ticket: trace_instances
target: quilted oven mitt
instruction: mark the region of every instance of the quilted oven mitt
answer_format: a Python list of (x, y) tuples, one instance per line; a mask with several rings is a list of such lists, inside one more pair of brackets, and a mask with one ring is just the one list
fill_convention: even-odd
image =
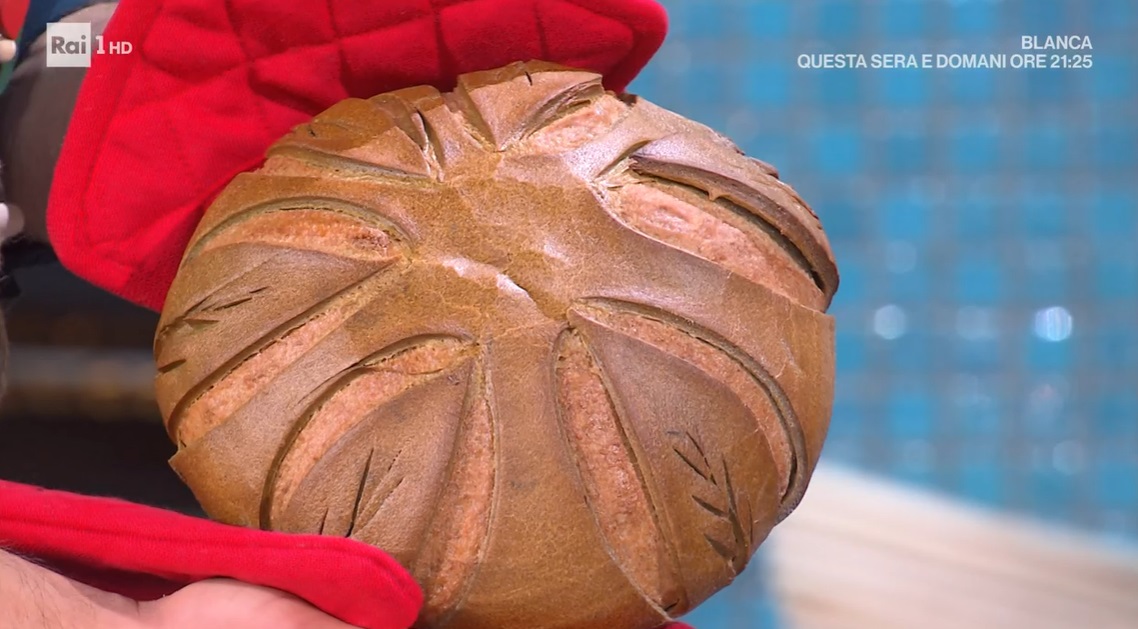
[[(370, 3), (347, 0), (284, 4), (271, 0), (231, 0), (227, 2), (123, 0), (104, 35), (107, 41), (132, 41), (133, 55), (95, 57), (82, 88), (55, 175), (48, 215), (52, 243), (62, 262), (76, 274), (137, 304), (160, 310), (185, 246), (206, 206), (236, 174), (259, 166), (266, 148), (292, 128), (347, 97), (364, 97), (422, 83), (449, 90), (459, 74), (535, 58), (602, 72), (609, 88), (621, 92), (659, 48), (666, 30), (666, 15), (652, 0), (404, 0)], [(0, 481), (0, 540), (6, 548), (37, 558), (66, 575), (99, 588), (142, 600), (155, 599), (203, 578), (227, 577), (292, 593), (348, 623), (371, 629), (408, 628), (421, 610), (422, 594), (408, 573), (383, 551), (342, 538), (284, 535), (232, 527), (111, 499), (89, 498)]]

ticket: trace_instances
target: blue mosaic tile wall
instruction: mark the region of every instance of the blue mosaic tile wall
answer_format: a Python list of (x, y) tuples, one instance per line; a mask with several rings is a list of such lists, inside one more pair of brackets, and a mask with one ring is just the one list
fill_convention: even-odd
[[(1132, 0), (664, 0), (674, 21), (670, 40), (633, 90), (651, 100), (723, 131), (751, 154), (776, 165), (817, 211), (833, 242), (843, 281), (832, 311), (837, 321), (838, 380), (832, 432), (823, 457), (991, 506), (1138, 541), (1138, 37), (1138, 4)], [(952, 54), (1020, 53), (1023, 35), (1090, 35), (1090, 69), (799, 69), (797, 56), (806, 53)], [(762, 596), (761, 571), (753, 570), (690, 618), (700, 629), (777, 627), (777, 610)]]

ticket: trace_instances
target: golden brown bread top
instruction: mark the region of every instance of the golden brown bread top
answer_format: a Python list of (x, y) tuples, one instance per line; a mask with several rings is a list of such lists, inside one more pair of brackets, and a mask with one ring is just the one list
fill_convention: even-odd
[(829, 417), (833, 374), (832, 321), (824, 315), (839, 281), (831, 252), (817, 218), (771, 167), (748, 157), (716, 132), (636, 98), (605, 93), (598, 75), (532, 62), (463, 77), (453, 94), (424, 87), (339, 104), (274, 145), (262, 170), (238, 177), (207, 212), (192, 241), (167, 301), (156, 343), (159, 403), (180, 453), (171, 461), (214, 518), (243, 525), (349, 536), (381, 546), (410, 568), (428, 593), (423, 627), (648, 627), (688, 610), (734, 578), (773, 525), (798, 503), (817, 459)]

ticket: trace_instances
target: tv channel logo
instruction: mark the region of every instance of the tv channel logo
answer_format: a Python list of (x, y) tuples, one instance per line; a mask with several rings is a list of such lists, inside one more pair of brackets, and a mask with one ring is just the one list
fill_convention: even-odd
[(116, 55), (129, 54), (133, 51), (132, 43), (125, 41), (105, 41), (102, 36), (92, 36), (92, 27), (90, 23), (47, 23), (46, 33), (47, 47), (46, 66), (57, 68), (90, 68), (93, 55), (108, 54)]

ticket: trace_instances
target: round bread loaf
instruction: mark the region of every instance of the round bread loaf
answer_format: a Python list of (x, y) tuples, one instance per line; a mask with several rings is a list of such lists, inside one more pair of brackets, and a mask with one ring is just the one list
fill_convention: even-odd
[(155, 345), (159, 404), (178, 452), (171, 462), (213, 519), (279, 531), (346, 536), (383, 548), (409, 569), (426, 591), (420, 627), (463, 629), (648, 629), (688, 611), (733, 580), (774, 525), (799, 502), (816, 462), (829, 420), (834, 369), (832, 320), (824, 314), (838, 284), (837, 269), (817, 218), (771, 167), (748, 157), (716, 132), (637, 98), (606, 93), (597, 74), (532, 62), (462, 77), (452, 94), (425, 87), (339, 103), (272, 146), (262, 169), (237, 177), (205, 213), (167, 299)]

